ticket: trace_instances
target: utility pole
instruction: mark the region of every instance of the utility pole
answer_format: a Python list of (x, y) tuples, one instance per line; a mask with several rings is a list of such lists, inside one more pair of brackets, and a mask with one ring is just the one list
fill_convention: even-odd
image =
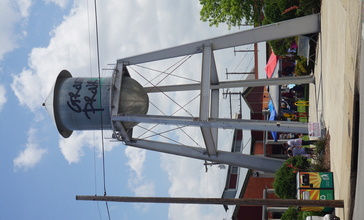
[(329, 207), (344, 208), (344, 200), (308, 200), (286, 199), (243, 199), (239, 198), (235, 199), (231, 198), (197, 198), (175, 197), (133, 197), (111, 196), (95, 196), (77, 195), (75, 200), (98, 201), (120, 202), (141, 203), (167, 203), (190, 204), (204, 204), (227, 205), (249, 205), (260, 206), (267, 205), (265, 206), (284, 207), (298, 206), (303, 207)]
[[(234, 46), (234, 54), (235, 56), (237, 52), (253, 52), (256, 50), (236, 50)], [(258, 51), (257, 50), (257, 52), (258, 52)]]
[(255, 72), (254, 71), (246, 72), (228, 72), (228, 70), (226, 67), (226, 77), (228, 80), (228, 75), (242, 75), (255, 74)]
[(230, 109), (230, 118), (232, 118), (232, 102), (231, 95), (239, 95), (240, 101), (240, 108), (239, 112), (241, 115), (242, 111), (241, 113), (242, 103), (242, 98), (241, 94), (243, 93), (239, 92), (231, 92), (227, 90), (229, 92), (224, 92), (222, 93), (224, 98), (228, 97), (226, 96), (229, 95)]
[(209, 166), (215, 165), (219, 165), (220, 169), (221, 169), (220, 165), (224, 165), (223, 164), (216, 162), (207, 162), (206, 159), (204, 164), (205, 168), (205, 172), (208, 172), (208, 167), (206, 166), (211, 165)]

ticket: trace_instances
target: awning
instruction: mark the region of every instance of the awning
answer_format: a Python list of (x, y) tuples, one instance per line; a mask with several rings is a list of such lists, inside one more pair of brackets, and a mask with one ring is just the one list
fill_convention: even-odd
[[(268, 88), (270, 99), (268, 106), (268, 107), (270, 111), (270, 115), (269, 120), (272, 121), (276, 120), (277, 114), (280, 110), (280, 98), (281, 100), (280, 93), (280, 85), (271, 85), (273, 86), (268, 86)], [(267, 78), (278, 78), (279, 76), (279, 70), (281, 65), (281, 61), (279, 60), (277, 55), (275, 55), (273, 51), (272, 52), (268, 61), (265, 68)], [(272, 136), (275, 142), (276, 141), (278, 140), (277, 133), (278, 132), (272, 131), (271, 132)]]
[[(268, 106), (268, 108), (270, 112), (269, 120), (272, 121), (276, 120), (277, 113), (274, 107), (272, 100), (270, 100)], [(276, 141), (278, 140), (278, 136), (276, 131), (271, 131), (272, 136), (275, 142)]]
[(268, 78), (272, 78), (272, 76), (277, 65), (278, 60), (278, 56), (274, 54), (273, 50), (268, 61), (265, 68), (266, 73), (267, 77)]
[[(275, 109), (278, 113), (280, 111), (281, 95), (281, 86), (279, 85), (272, 85), (267, 87), (270, 89), (268, 89), (270, 98), (272, 101)], [(277, 60), (279, 61), (277, 62), (274, 70), (272, 73), (271, 78), (279, 78), (279, 69), (281, 65), (281, 60)]]

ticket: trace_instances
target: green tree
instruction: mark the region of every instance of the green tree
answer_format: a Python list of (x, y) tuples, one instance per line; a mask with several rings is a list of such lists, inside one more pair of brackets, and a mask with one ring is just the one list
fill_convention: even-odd
[[(234, 26), (239, 26), (245, 23), (246, 24), (257, 26), (270, 24), (318, 12), (320, 11), (321, 0), (199, 0), (202, 7), (200, 14), (200, 19), (205, 22), (209, 22), (210, 26), (217, 26), (221, 23), (226, 23), (229, 27)], [(285, 38), (268, 42), (277, 56), (285, 56), (289, 48), (294, 41), (294, 38)]]
[(210, 26), (217, 26), (221, 23), (226, 23), (229, 27), (234, 26), (239, 26), (244, 24), (253, 24), (259, 20), (260, 16), (261, 8), (263, 4), (264, 0), (200, 0), (200, 4), (203, 6), (200, 12), (201, 20), (205, 22), (209, 22)]
[(276, 195), (280, 197), (278, 198), (285, 199), (295, 199), (296, 197), (297, 192), (296, 185), (296, 173), (299, 171), (306, 171), (309, 169), (310, 165), (306, 157), (300, 156), (296, 156), (288, 159), (286, 161), (282, 166), (275, 174), (275, 179), (273, 185)]
[(296, 14), (297, 10), (297, 9), (288, 10), (292, 7), (295, 6), (299, 7), (300, 0), (266, 0), (264, 6), (264, 17), (263, 24), (267, 24), (274, 23), (281, 21), (295, 18), (301, 16)]
[[(299, 16), (296, 13), (298, 9), (287, 10), (294, 6), (299, 6), (299, 0), (266, 0), (264, 8), (264, 18), (263, 23), (264, 25), (274, 23), (285, 20), (292, 19)], [(288, 50), (294, 41), (294, 37), (274, 40), (268, 42), (275, 54), (281, 56), (285, 56)]]

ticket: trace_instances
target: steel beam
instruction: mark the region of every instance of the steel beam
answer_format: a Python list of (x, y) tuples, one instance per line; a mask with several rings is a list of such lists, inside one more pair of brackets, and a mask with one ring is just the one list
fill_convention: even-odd
[(213, 45), (213, 50), (218, 50), (233, 47), (256, 43), (266, 41), (301, 35), (316, 33), (320, 31), (320, 14), (313, 14), (315, 15), (310, 15), (263, 26), (257, 27), (252, 29), (218, 37), (187, 44), (157, 51), (120, 59), (116, 62), (130, 65), (148, 62), (182, 56), (189, 55), (196, 53), (201, 53), (204, 45)]
[(136, 139), (131, 140), (133, 141), (127, 142), (126, 141), (126, 145), (154, 151), (187, 157), (221, 163), (241, 167), (273, 173), (283, 165), (284, 161), (279, 159), (258, 156), (248, 155), (223, 151), (217, 151), (217, 155), (208, 155), (205, 149), (196, 147), (180, 145), (168, 143), (152, 141)]
[[(211, 107), (210, 112), (211, 110), (210, 117), (213, 118), (218, 118), (219, 116), (219, 90), (211, 90)], [(218, 128), (211, 128), (211, 130), (215, 145), (218, 146)]]
[(118, 116), (112, 116), (111, 121), (120, 121), (137, 122), (157, 124), (166, 124), (179, 125), (199, 127), (210, 127), (230, 129), (252, 130), (271, 131), (284, 132), (303, 133), (308, 134), (308, 123), (303, 122), (283, 121), (275, 121), (257, 120), (235, 119), (208, 118), (208, 121), (200, 121), (199, 118), (176, 116), (147, 115), (142, 115), (122, 114)]
[[(212, 59), (213, 61), (213, 55), (212, 51), (211, 46), (205, 46), (203, 49), (202, 63), (201, 84), (200, 103), (199, 120), (203, 121), (207, 121), (209, 117), (210, 111), (210, 91), (211, 79), (213, 64)], [(209, 155), (216, 155), (216, 151), (217, 147), (213, 137), (212, 132), (210, 127), (201, 126), (200, 127), (205, 144), (207, 151)]]
[[(118, 115), (119, 111), (119, 104), (121, 92), (122, 79), (123, 79), (124, 72), (123, 71), (127, 68), (122, 65), (117, 65), (117, 68), (114, 70), (112, 78), (112, 85), (110, 91), (110, 104), (111, 102), (110, 108), (110, 112), (113, 117), (114, 114), (114, 116)], [(121, 122), (113, 122), (112, 125), (115, 137), (128, 141), (130, 141), (130, 138), (124, 126)]]
[[(211, 89), (211, 98), (210, 117), (213, 118), (218, 118), (219, 116), (219, 89)], [(211, 82), (210, 89), (212, 85), (217, 85), (220, 83), (219, 82), (216, 65), (214, 56), (212, 56)], [(218, 128), (211, 128), (212, 136), (214, 140), (215, 145), (218, 146)]]
[[(214, 89), (237, 88), (246, 87), (250, 87), (267, 86), (274, 85), (297, 84), (305, 84), (314, 83), (315, 79), (313, 75), (306, 76), (286, 77), (263, 79), (243, 80), (235, 81), (227, 81), (219, 82), (219, 84), (210, 86), (210, 89), (214, 90)], [(164, 92), (191, 91), (194, 90), (200, 90), (201, 86), (200, 84), (185, 84), (181, 85), (158, 86), (158, 88), (148, 87), (143, 88), (149, 93)]]
[(213, 54), (212, 53), (211, 47), (207, 46), (202, 50), (204, 50), (203, 54), (202, 67), (201, 79), (200, 90), (201, 90), (200, 97), (200, 109), (199, 114), (200, 120), (207, 120), (209, 117), (210, 92), (211, 78), (211, 62)]

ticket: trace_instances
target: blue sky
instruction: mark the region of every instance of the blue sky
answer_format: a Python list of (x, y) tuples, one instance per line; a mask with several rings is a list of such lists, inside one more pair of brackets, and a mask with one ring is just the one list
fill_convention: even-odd
[[(95, 29), (93, 1), (87, 0), (2, 0), (0, 4), (0, 132), (2, 151), (0, 155), (1, 191), (0, 219), (108, 219), (104, 203), (76, 201), (75, 195), (103, 195), (103, 180), (100, 131), (76, 132), (68, 139), (61, 138), (51, 118), (41, 105), (50, 91), (59, 72), (63, 69), (67, 69), (75, 76), (97, 76)], [(200, 1), (194, 0), (172, 1), (162, 0), (149, 1), (143, 0), (105, 0), (98, 3), (101, 67), (106, 67), (110, 63), (115, 63), (117, 59), (154, 50), (178, 45), (238, 31), (238, 29), (229, 30), (224, 24), (218, 28), (209, 26), (199, 20)], [(175, 196), (220, 197), (224, 186), (224, 171), (212, 166), (206, 174), (202, 161), (165, 155), (124, 146), (120, 143), (111, 142), (105, 139), (106, 189), (108, 195), (127, 196)], [(130, 204), (109, 203), (111, 219), (222, 219), (228, 217), (221, 206)], [(250, 60), (242, 61), (242, 55), (234, 56), (233, 50), (215, 55), (223, 61), (217, 61), (221, 80), (225, 79), (225, 68), (234, 71), (245, 71)], [(189, 75), (195, 75), (201, 71), (193, 65), (201, 58), (191, 59), (191, 66), (179, 71)], [(223, 100), (222, 105), (226, 111), (222, 111), (223, 117), (228, 117), (228, 103)], [(188, 95), (177, 99), (183, 102), (188, 102)], [(220, 133), (226, 137), (232, 133), (225, 130)], [(229, 146), (230, 140), (225, 140), (225, 148)], [(112, 133), (107, 131), (104, 137), (110, 137)], [(107, 76), (108, 72), (104, 70), (103, 75)], [(175, 135), (178, 140), (183, 136)], [(196, 136), (196, 140), (202, 139)]]

